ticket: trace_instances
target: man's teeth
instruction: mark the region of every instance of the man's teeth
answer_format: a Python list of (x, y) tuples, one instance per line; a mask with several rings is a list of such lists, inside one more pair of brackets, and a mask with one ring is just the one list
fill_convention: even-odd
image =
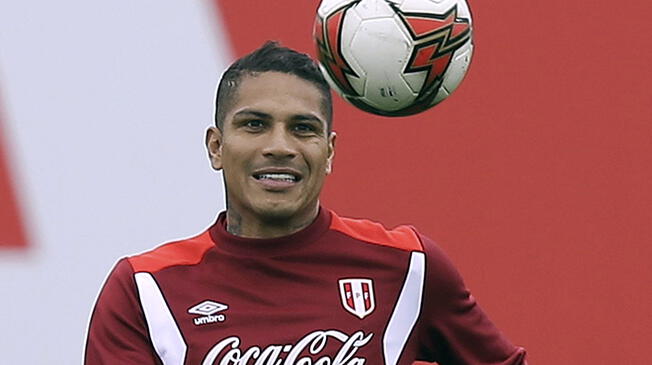
[(288, 181), (292, 182), (296, 181), (296, 177), (290, 174), (277, 173), (275, 174), (263, 174), (257, 175), (258, 179), (261, 180), (266, 180), (264, 179), (279, 181)]

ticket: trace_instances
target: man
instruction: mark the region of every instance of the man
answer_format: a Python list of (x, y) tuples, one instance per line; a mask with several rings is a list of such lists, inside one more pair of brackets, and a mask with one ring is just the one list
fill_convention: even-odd
[(506, 341), (475, 303), (454, 267), (434, 243), (408, 226), (389, 230), (369, 221), (345, 219), (318, 204), (324, 178), (331, 172), (336, 136), (332, 129), (332, 108), (329, 88), (311, 58), (269, 42), (261, 48), (235, 62), (221, 78), (216, 101), (216, 125), (207, 131), (206, 144), (212, 167), (223, 172), (228, 207), (213, 226), (196, 237), (163, 245), (149, 252), (120, 260), (107, 280), (95, 306), (90, 325), (85, 356), (87, 364), (155, 364), (362, 365), (407, 365), (419, 360), (451, 364), (524, 364), (525, 352)]

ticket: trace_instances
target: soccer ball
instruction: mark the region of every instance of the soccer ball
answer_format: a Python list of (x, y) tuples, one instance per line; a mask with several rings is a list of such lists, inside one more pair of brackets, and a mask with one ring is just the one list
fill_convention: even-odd
[(466, 0), (322, 0), (318, 9), (313, 33), (321, 70), (332, 87), (343, 97), (358, 108), (376, 114), (387, 116), (403, 116), (419, 113), (446, 99), (460, 84), (469, 67), (473, 51), (471, 14)]

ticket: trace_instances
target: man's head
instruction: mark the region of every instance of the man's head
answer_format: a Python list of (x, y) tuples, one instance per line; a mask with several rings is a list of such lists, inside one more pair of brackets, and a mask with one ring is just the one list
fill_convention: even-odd
[(256, 75), (265, 72), (277, 72), (291, 74), (310, 82), (321, 91), (323, 98), (323, 112), (327, 116), (328, 130), (332, 131), (332, 99), (329, 86), (315, 62), (308, 56), (285, 47), (281, 47), (277, 42), (268, 41), (263, 46), (249, 54), (235, 61), (223, 74), (217, 90), (215, 104), (215, 125), (221, 130), (226, 113), (232, 105), (233, 100), (237, 93), (238, 87), (243, 77)]
[[(327, 84), (318, 82), (321, 77), (313, 74), (319, 70), (308, 57), (269, 42), (258, 50), (236, 62), (230, 69), (238, 70), (224, 76), (228, 81), (221, 80), (217, 100), (217, 127), (212, 127), (207, 131), (206, 142), (212, 167), (223, 171), (227, 200), (227, 226), (232, 233), (252, 237), (273, 237), (291, 233), (306, 226), (315, 218), (319, 205), (319, 195), (326, 175), (330, 173), (334, 151), (335, 134), (330, 130), (330, 95)], [(255, 71), (243, 65), (258, 65)], [(265, 64), (262, 60), (269, 59), (269, 64)]]

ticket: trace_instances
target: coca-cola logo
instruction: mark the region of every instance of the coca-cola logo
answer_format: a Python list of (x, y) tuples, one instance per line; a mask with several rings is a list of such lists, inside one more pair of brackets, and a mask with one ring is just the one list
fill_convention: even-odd
[[(373, 333), (366, 334), (362, 331), (358, 331), (350, 335), (337, 330), (318, 330), (306, 335), (295, 344), (275, 345), (270, 345), (264, 348), (257, 346), (252, 346), (247, 349), (240, 349), (240, 340), (237, 336), (233, 336), (225, 338), (213, 346), (203, 360), (202, 365), (362, 365), (366, 364), (366, 358), (356, 357), (357, 351), (371, 341)], [(333, 356), (321, 353), (328, 343), (334, 339), (340, 343), (339, 351)]]

